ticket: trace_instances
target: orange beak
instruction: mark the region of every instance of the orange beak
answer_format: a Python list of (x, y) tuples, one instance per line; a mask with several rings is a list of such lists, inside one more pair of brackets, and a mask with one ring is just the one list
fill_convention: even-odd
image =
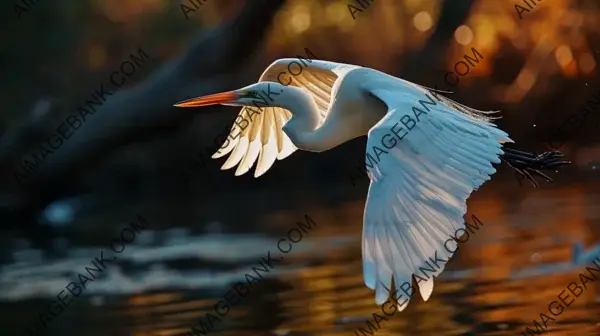
[(175, 107), (195, 107), (212, 105), (230, 102), (237, 100), (239, 96), (235, 91), (229, 91), (227, 92), (219, 93), (190, 99), (183, 101), (174, 104)]

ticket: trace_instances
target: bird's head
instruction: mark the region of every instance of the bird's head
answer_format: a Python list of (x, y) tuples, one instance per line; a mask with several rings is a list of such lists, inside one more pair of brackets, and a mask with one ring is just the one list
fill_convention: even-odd
[(259, 82), (237, 90), (219, 93), (193, 98), (173, 104), (177, 107), (196, 107), (214, 105), (218, 104), (232, 106), (280, 106), (278, 101), (283, 97), (286, 87), (279, 83), (273, 82)]

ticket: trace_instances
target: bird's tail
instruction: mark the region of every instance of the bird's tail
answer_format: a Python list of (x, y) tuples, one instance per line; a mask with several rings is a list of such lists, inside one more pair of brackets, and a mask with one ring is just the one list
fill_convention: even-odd
[(581, 257), (581, 256), (583, 252), (583, 246), (582, 242), (577, 242), (572, 245), (572, 261), (575, 263), (577, 263)]

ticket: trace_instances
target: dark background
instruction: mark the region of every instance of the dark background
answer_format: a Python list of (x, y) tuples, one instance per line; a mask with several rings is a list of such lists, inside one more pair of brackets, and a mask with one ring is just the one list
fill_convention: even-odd
[[(315, 236), (359, 239), (367, 180), (352, 186), (349, 175), (364, 157), (366, 136), (319, 155), (300, 151), (274, 165), (262, 178), (253, 179), (253, 170), (241, 177), (219, 169), (225, 159), (210, 160), (206, 168), (189, 170), (198, 155), (235, 116), (240, 109), (221, 106), (194, 110), (173, 108), (171, 104), (187, 98), (238, 88), (253, 83), (274, 59), (304, 55), (306, 47), (320, 59), (371, 67), (425, 86), (454, 90), (452, 99), (481, 110), (503, 110), (498, 125), (509, 133), (518, 148), (536, 152), (552, 149), (546, 144), (571, 115), (581, 116), (587, 101), (600, 101), (598, 77), (600, 16), (598, 1), (565, 1), (540, 2), (520, 19), (513, 2), (488, 0), (420, 1), (413, 0), (391, 1), (378, 0), (352, 17), (345, 1), (279, 0), (227, 1), (209, 0), (185, 17), (178, 2), (159, 0), (112, 0), (104, 1), (44, 1), (18, 16), (10, 2), (2, 5), (2, 112), (0, 116), (0, 252), (4, 276), (15, 271), (7, 266), (31, 259), (30, 267), (72, 259), (74, 249), (92, 247), (91, 255), (118, 234), (124, 222), (142, 213), (152, 225), (148, 246), (175, 246), (199, 239), (195, 258), (176, 256), (167, 263), (120, 264), (120, 272), (134, 276), (136, 272), (229, 271), (246, 264), (242, 254), (226, 262), (216, 256), (249, 237), (279, 237), (307, 212), (322, 224)], [(485, 222), (512, 225), (505, 251), (534, 255), (537, 248), (561, 250), (554, 261), (569, 262), (571, 242), (584, 241), (587, 247), (597, 241), (600, 105), (595, 105), (580, 127), (570, 128), (561, 150), (574, 164), (550, 175), (557, 181), (534, 191), (527, 183), (521, 188), (506, 165), (470, 201), (469, 207)], [(349, 312), (307, 294), (323, 291), (353, 301), (345, 289), (304, 280), (305, 287), (296, 287), (283, 276), (264, 284), (258, 297), (239, 327), (229, 326), (225, 329), (260, 333), (281, 330), (318, 334), (340, 332), (330, 318), (309, 317), (331, 308), (341, 320), (351, 315), (365, 316), (376, 308), (370, 291), (362, 285), (360, 261), (346, 271), (355, 279), (351, 289), (363, 293), (362, 310)], [(112, 96), (22, 184), (17, 183), (13, 173), (25, 156), (37, 147), (103, 83), (114, 91), (108, 76), (140, 48), (150, 57)], [(127, 315), (118, 309), (114, 316), (76, 302), (81, 309), (71, 307), (51, 329), (57, 334), (168, 335), (179, 333), (196, 318), (193, 310), (173, 324), (166, 312), (141, 313), (139, 322), (116, 322)], [(492, 298), (489, 316), (464, 311), (447, 318), (461, 325), (444, 324), (449, 332), (508, 332), (536, 315), (575, 273), (554, 279), (556, 284), (525, 311), (507, 316)], [(194, 303), (198, 294), (211, 304), (233, 280), (219, 279), (162, 301), (140, 289), (90, 295), (89, 302), (117, 295), (111, 307), (139, 300), (165, 307), (173, 302)], [(39, 301), (57, 293), (67, 280), (49, 285), (46, 291), (4, 295), (2, 328), (14, 333), (45, 305)], [(324, 281), (332, 281), (339, 264), (360, 260), (360, 243), (356, 240), (348, 249), (322, 260), (314, 249), (295, 266)], [(444, 82), (444, 76), (465, 54), (472, 56), (471, 47), (484, 56), (454, 88)], [(314, 320), (311, 328), (278, 310), (287, 290), (307, 308), (301, 315)], [(597, 324), (598, 305), (565, 321), (584, 328)], [(513, 254), (495, 251), (486, 260), (509, 265), (521, 264)], [(555, 222), (530, 232), (521, 224), (548, 217)], [(509, 273), (495, 270), (492, 278), (512, 290)], [(467, 294), (446, 289), (450, 306), (460, 304), (455, 299)], [(263, 256), (265, 243), (250, 241), (252, 253)], [(396, 321), (386, 331), (401, 334), (408, 326)], [(551, 226), (558, 241), (540, 241)], [(0, 289), (13, 288), (14, 281), (3, 278)], [(481, 270), (468, 262), (453, 268)], [(523, 284), (519, 298), (525, 298), (531, 289)], [(77, 323), (91, 323), (95, 334)], [(434, 302), (419, 305), (436, 311)], [(34, 283), (53, 277), (44, 273)], [(429, 332), (414, 328), (410, 335)]]

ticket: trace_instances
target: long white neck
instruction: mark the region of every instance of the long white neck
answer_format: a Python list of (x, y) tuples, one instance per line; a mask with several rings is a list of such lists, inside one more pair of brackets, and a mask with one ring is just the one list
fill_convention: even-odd
[(319, 110), (312, 96), (301, 89), (296, 87), (285, 87), (285, 96), (278, 100), (276, 105), (286, 109), (290, 111), (293, 117), (289, 120), (284, 129), (292, 130), (296, 132), (311, 132), (318, 128), (321, 121), (321, 118)]
[(288, 110), (292, 113), (292, 118), (284, 125), (283, 130), (288, 136), (294, 145), (301, 149), (311, 151), (316, 151), (322, 142), (319, 138), (315, 136), (316, 131), (320, 125), (322, 120), (319, 110), (312, 96), (299, 88), (293, 87), (285, 87), (285, 96), (278, 105)]
[(292, 87), (285, 87), (285, 98), (277, 105), (287, 109), (292, 113), (292, 117), (286, 124), (283, 129), (295, 146), (303, 150), (317, 152), (321, 152), (332, 148), (359, 135), (349, 134), (348, 130), (344, 129), (346, 125), (329, 117), (324, 121), (313, 97), (300, 88)]

